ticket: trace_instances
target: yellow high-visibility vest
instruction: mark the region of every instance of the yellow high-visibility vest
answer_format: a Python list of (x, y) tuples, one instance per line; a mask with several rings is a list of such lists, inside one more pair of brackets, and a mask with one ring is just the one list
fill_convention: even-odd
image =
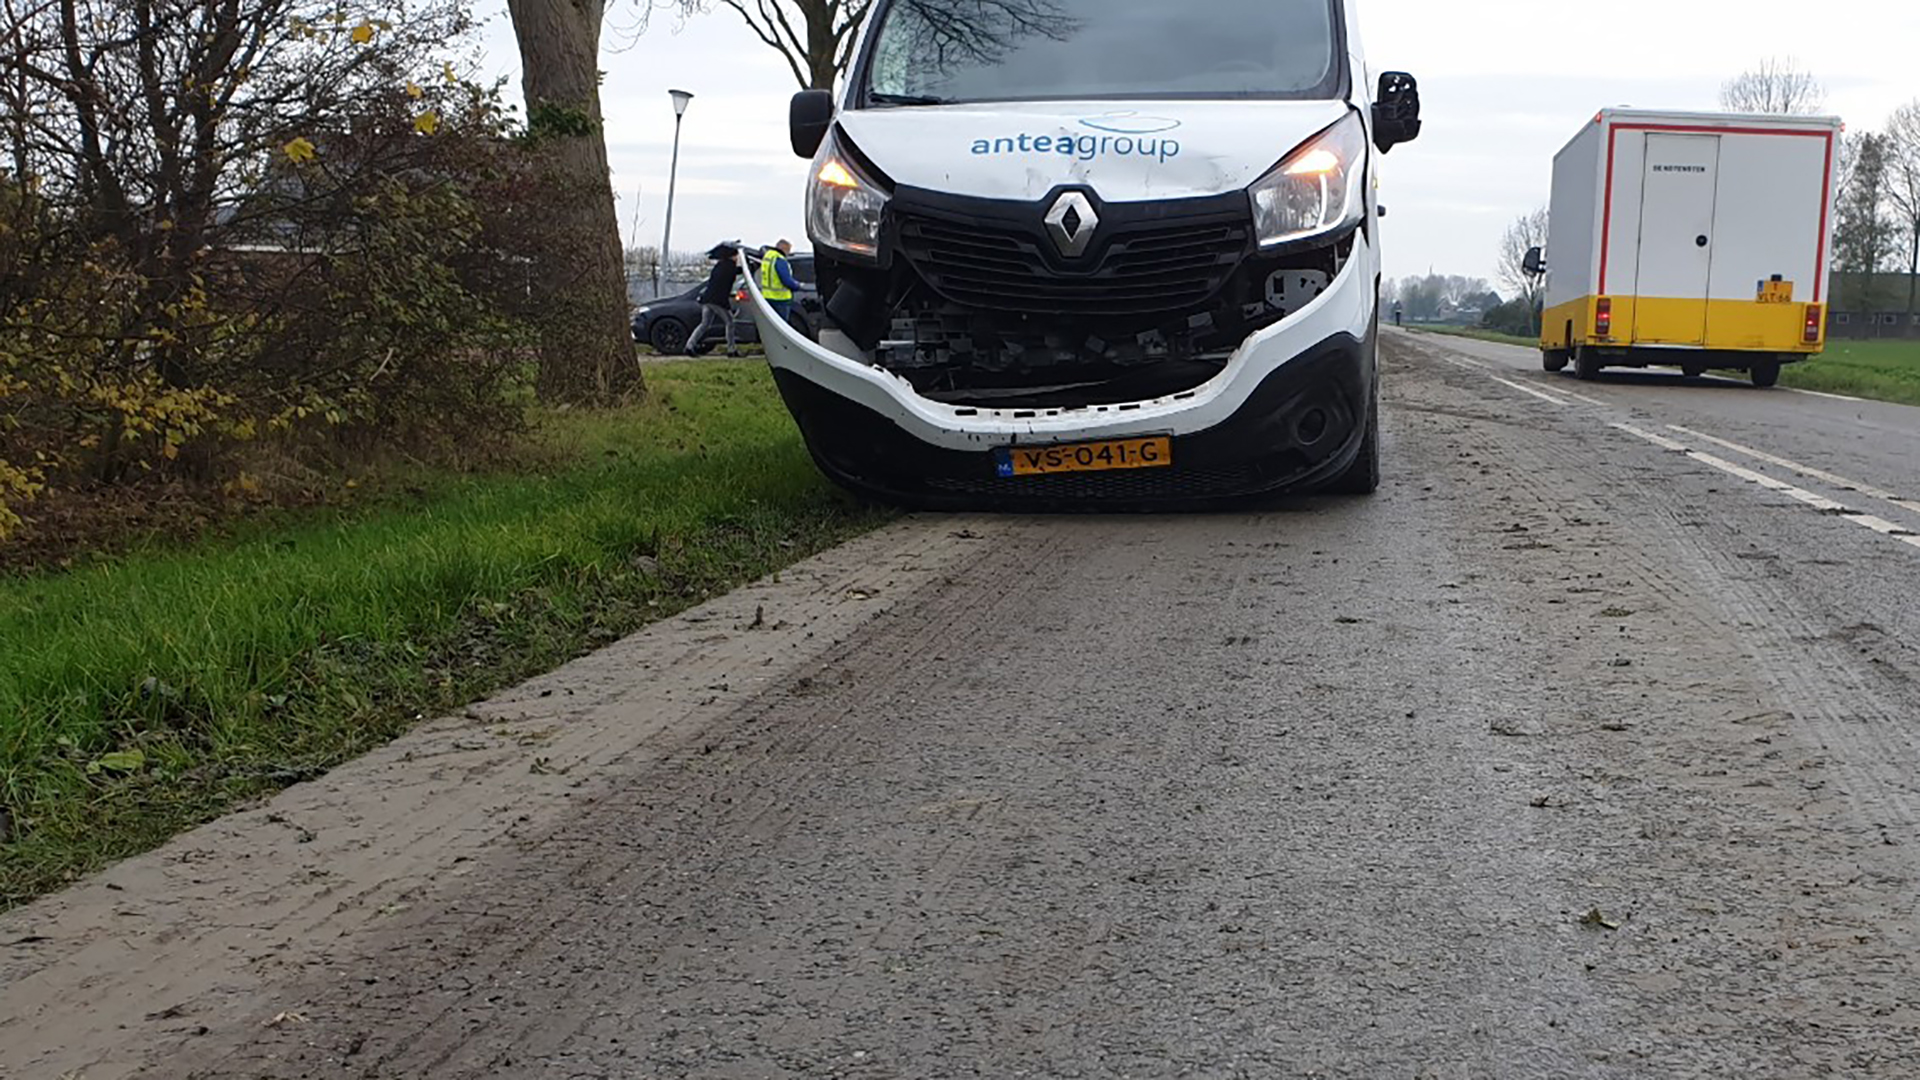
[(760, 271), (759, 282), (762, 295), (769, 301), (791, 301), (794, 295), (781, 279), (777, 269), (777, 262), (786, 258), (777, 248), (769, 248), (764, 252)]

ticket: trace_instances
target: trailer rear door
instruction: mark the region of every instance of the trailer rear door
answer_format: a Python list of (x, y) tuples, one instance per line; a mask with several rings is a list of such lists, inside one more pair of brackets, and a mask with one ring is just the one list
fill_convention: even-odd
[(1702, 346), (1706, 339), (1720, 145), (1719, 135), (1647, 132), (1639, 236), (1634, 338), (1639, 343)]
[[(1720, 168), (1724, 178), (1717, 191), (1711, 295), (1715, 302), (1709, 317), (1709, 345), (1718, 348), (1793, 348), (1800, 342), (1803, 323), (1795, 304), (1822, 301), (1824, 228), (1830, 193), (1828, 189), (1830, 132), (1815, 129), (1766, 133), (1730, 133), (1721, 137)], [(1780, 276), (1780, 304), (1760, 304), (1768, 279)]]

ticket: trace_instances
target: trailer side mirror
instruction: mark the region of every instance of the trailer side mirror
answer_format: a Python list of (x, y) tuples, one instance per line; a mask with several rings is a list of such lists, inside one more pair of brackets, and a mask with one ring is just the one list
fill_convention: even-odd
[(807, 90), (796, 94), (790, 102), (790, 137), (793, 150), (800, 157), (810, 159), (815, 155), (825, 138), (833, 120), (834, 106), (831, 92), (823, 90)]
[(1373, 131), (1375, 144), (1384, 153), (1396, 145), (1416, 139), (1421, 131), (1420, 104), (1417, 81), (1412, 75), (1402, 72), (1386, 72), (1380, 76), (1378, 92), (1373, 107)]
[(1547, 267), (1542, 248), (1536, 246), (1529, 249), (1525, 254), (1522, 266), (1523, 271), (1526, 275), (1534, 277), (1540, 276), (1546, 272)]

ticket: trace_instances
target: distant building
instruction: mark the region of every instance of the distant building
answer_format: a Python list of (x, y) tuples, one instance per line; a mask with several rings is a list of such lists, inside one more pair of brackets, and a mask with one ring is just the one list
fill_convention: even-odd
[(1853, 340), (1874, 339), (1920, 339), (1920, 313), (1910, 314), (1905, 311), (1882, 311), (1874, 312), (1835, 310), (1830, 312), (1828, 323), (1828, 337)]

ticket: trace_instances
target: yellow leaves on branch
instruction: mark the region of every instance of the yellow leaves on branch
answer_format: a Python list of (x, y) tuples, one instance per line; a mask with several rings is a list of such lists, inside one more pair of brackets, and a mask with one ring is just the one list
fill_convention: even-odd
[(296, 164), (302, 164), (313, 161), (316, 156), (316, 148), (310, 140), (303, 136), (294, 138), (283, 146), (283, 151), (288, 159)]
[(392, 25), (389, 21), (378, 19), (365, 19), (348, 29), (348, 17), (344, 11), (336, 10), (325, 18), (332, 24), (330, 29), (297, 16), (289, 17), (288, 24), (290, 30), (304, 39), (319, 41), (345, 34), (352, 43), (359, 45), (370, 45), (378, 34), (391, 31)]
[(429, 110), (414, 118), (414, 128), (418, 133), (431, 136), (436, 132), (440, 122), (438, 112)]

